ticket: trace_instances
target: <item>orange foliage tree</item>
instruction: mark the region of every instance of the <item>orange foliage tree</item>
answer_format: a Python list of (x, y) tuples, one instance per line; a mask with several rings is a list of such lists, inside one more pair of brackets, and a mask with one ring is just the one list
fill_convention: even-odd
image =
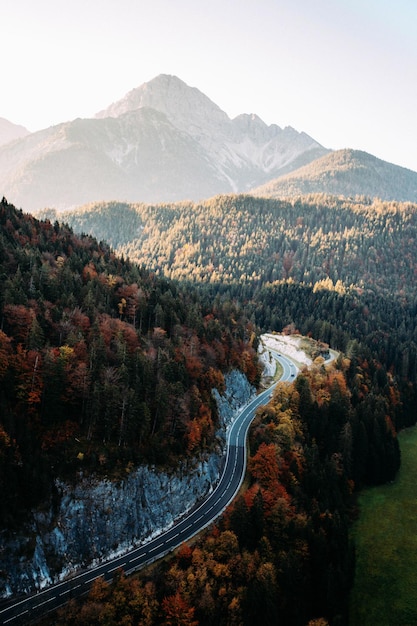
[(178, 591), (173, 595), (166, 597), (162, 600), (162, 607), (164, 614), (164, 618), (162, 622), (163, 626), (198, 626), (199, 622), (194, 618), (195, 609), (188, 604), (179, 591)]

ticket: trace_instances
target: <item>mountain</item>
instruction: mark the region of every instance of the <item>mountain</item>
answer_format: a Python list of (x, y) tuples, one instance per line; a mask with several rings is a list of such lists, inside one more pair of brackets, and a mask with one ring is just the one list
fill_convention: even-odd
[(7, 144), (15, 140), (26, 136), (30, 134), (28, 130), (21, 125), (17, 125), (3, 118), (0, 118), (0, 146)]
[(99, 200), (117, 200), (155, 202), (206, 198), (217, 194), (248, 190), (299, 166), (324, 154), (328, 151), (312, 138), (289, 127), (282, 129), (276, 125), (267, 126), (257, 115), (241, 115), (232, 120), (215, 104), (197, 89), (190, 87), (175, 76), (161, 75), (131, 92), (92, 119), (78, 119), (34, 133), (14, 143), (0, 148), (0, 193), (30, 211), (49, 206), (61, 209)]
[(128, 112), (148, 107), (163, 113), (175, 127), (191, 136), (211, 157), (213, 163), (221, 178), (229, 180), (232, 191), (240, 191), (248, 187), (248, 183), (251, 178), (271, 178), (272, 171), (281, 171), (292, 163), (298, 157), (308, 152), (308, 161), (327, 151), (310, 137), (304, 133), (299, 133), (290, 127), (282, 129), (276, 125), (267, 126), (258, 116), (243, 114), (232, 120), (215, 104), (196, 88), (191, 88), (175, 76), (161, 75), (153, 80), (130, 92), (121, 100), (113, 104), (107, 109), (97, 114), (98, 118), (109, 117), (118, 117)]
[(391, 164), (363, 151), (345, 149), (329, 153), (320, 158), (253, 190), (253, 195), (275, 198), (291, 197), (309, 194), (324, 193), (340, 196), (353, 197), (362, 195), (380, 198), (379, 199), (417, 202), (417, 173), (411, 170)]
[(59, 209), (78, 205), (100, 198), (115, 198), (132, 200), (143, 197), (148, 201), (176, 199), (182, 195), (188, 197), (200, 193), (210, 195), (216, 186), (222, 188), (213, 168), (196, 142), (173, 126), (163, 114), (151, 109), (141, 109), (116, 118), (108, 118), (100, 120), (79, 119), (35, 133), (17, 144), (13, 144), (0, 151), (0, 188), (3, 194), (33, 211), (45, 206), (53, 206)]

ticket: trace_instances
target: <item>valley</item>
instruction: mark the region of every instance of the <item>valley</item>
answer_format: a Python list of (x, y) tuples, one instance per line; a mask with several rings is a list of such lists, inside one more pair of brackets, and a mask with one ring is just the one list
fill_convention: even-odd
[(304, 132), (265, 124), (255, 113), (230, 118), (199, 90), (170, 75), (163, 74), (137, 88), (90, 119), (76, 119), (33, 133), (0, 119), (0, 311), (0, 620), (25, 623), (49, 610), (41, 624), (185, 624), (250, 626), (260, 620), (268, 624), (348, 626), (356, 562), (353, 530), (363, 491), (395, 481), (401, 465), (400, 433), (415, 424), (417, 399), (417, 305), (414, 286), (417, 273), (417, 174), (355, 149), (330, 151)]
[[(114, 611), (112, 593), (124, 584), (125, 608), (130, 606), (131, 585), (146, 585), (154, 603), (156, 624), (165, 610), (164, 598), (174, 596), (169, 581), (178, 567), (194, 584), (181, 599), (203, 620), (205, 600), (211, 602), (216, 620), (230, 619), (233, 606), (240, 619), (252, 619), (253, 611), (283, 615), (285, 622), (304, 624), (311, 615), (325, 615), (329, 622), (346, 613), (353, 565), (347, 532), (355, 509), (355, 495), (364, 485), (384, 483), (395, 476), (400, 460), (396, 431), (413, 422), (415, 366), (413, 296), (404, 289), (401, 274), (380, 292), (372, 281), (349, 288), (333, 279), (301, 283), (288, 276), (273, 282), (245, 281), (175, 281), (137, 265), (85, 234), (80, 236), (58, 222), (42, 221), (18, 211), (4, 200), (1, 207), (4, 285), (2, 295), (4, 321), (1, 342), (2, 407), (6, 416), (2, 441), (2, 468), (9, 481), (2, 484), (3, 543), (20, 521), (21, 533), (37, 506), (36, 523), (45, 534), (44, 558), (51, 573), (71, 562), (87, 563), (92, 558), (104, 558), (120, 527), (120, 541), (127, 533), (120, 513), (112, 519), (110, 535), (106, 521), (118, 509), (109, 498), (104, 508), (91, 500), (92, 520), (76, 515), (71, 525), (59, 530), (65, 541), (56, 542), (53, 521), (69, 497), (68, 487), (57, 492), (55, 486), (73, 481), (86, 486), (102, 480), (110, 486), (131, 484), (138, 466), (156, 467), (158, 475), (192, 467), (222, 450), (221, 424), (229, 423), (212, 401), (225, 392), (228, 376), (238, 369), (249, 385), (260, 386), (257, 329), (283, 331), (279, 354), (288, 346), (300, 372), (290, 389), (278, 384), (269, 404), (257, 410), (249, 436), (250, 455), (245, 490), (192, 550), (196, 557), (179, 556), (160, 565), (172, 572), (165, 578), (158, 567), (135, 583), (118, 576), (101, 590), (107, 601), (94, 609)], [(364, 211), (375, 213), (372, 236), (395, 236), (394, 224), (412, 220), (413, 206), (380, 204), (355, 207), (360, 220)], [(227, 579), (227, 605), (214, 601), (224, 578), (210, 579), (208, 595), (203, 595), (204, 576), (190, 573), (198, 559), (208, 559), (212, 542), (217, 546), (215, 563), (206, 566), (214, 573), (221, 566)], [(60, 610), (62, 623), (93, 609), (90, 602), (102, 584), (98, 578), (82, 611), (72, 602)], [(300, 334), (318, 339), (307, 361), (293, 350)], [(263, 589), (271, 601), (261, 607), (251, 594), (267, 573), (272, 587)], [(41, 555), (39, 539), (33, 554), (28, 541), (10, 553), (21, 558), (26, 551), (27, 566)], [(330, 349), (338, 352), (328, 369), (323, 369), (323, 357)], [(38, 474), (37, 490), (27, 491), (27, 475)], [(13, 573), (13, 585), (29, 585), (17, 568)], [(226, 197), (220, 206), (238, 207), (239, 198)], [(297, 571), (304, 574), (296, 585), (285, 585)], [(304, 205), (278, 205), (290, 214)], [(142, 218), (135, 228), (139, 235), (148, 224)], [(337, 216), (338, 204), (321, 207)], [(85, 535), (94, 519), (97, 536)], [(133, 502), (136, 510), (149, 487)], [(230, 584), (229, 567), (240, 589)], [(12, 569), (3, 583), (11, 588)], [(144, 512), (156, 512), (158, 508), (144, 505)], [(81, 508), (81, 499), (73, 504), (74, 513)], [(253, 207), (268, 206), (250, 198)], [(296, 599), (300, 593), (306, 601), (301, 606)], [(357, 215), (349, 204), (347, 216)], [(136, 213), (126, 211), (128, 223)], [(230, 546), (224, 555), (221, 541)], [(146, 607), (139, 601), (138, 614)]]

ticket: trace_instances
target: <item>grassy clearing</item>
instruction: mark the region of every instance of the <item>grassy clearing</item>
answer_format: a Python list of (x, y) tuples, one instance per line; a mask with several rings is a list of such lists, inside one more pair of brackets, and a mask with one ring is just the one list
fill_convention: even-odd
[(399, 436), (402, 459), (402, 466), (394, 483), (380, 487), (365, 490), (359, 498), (360, 516), (353, 529), (353, 534), (356, 546), (356, 564), (355, 581), (350, 604), (350, 626), (417, 626), (417, 427), (403, 431)]

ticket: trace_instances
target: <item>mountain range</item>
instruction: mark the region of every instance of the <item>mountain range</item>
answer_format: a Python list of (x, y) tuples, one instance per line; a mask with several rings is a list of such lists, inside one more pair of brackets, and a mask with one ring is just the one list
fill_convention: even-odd
[(311, 161), (327, 152), (319, 143), (304, 133), (300, 133), (290, 127), (268, 126), (256, 115), (240, 115), (233, 120), (198, 89), (190, 87), (175, 76), (161, 75), (131, 92), (92, 119), (78, 119), (47, 128), (0, 147), (0, 192), (16, 204), (33, 211), (47, 206), (62, 209), (92, 201), (113, 199), (133, 201), (157, 202), (207, 198), (216, 194), (248, 190)]
[(232, 119), (197, 88), (191, 87), (175, 76), (162, 74), (128, 93), (92, 118), (69, 121), (31, 134), (24, 128), (0, 119), (0, 193), (25, 210), (34, 211), (48, 207), (62, 210), (97, 201), (155, 202), (198, 201), (220, 194), (248, 192), (274, 197), (284, 197), (317, 192), (348, 196), (365, 195), (386, 199), (417, 201), (417, 173), (389, 164), (363, 152), (349, 150), (333, 152), (305, 133), (296, 131), (291, 127), (280, 128), (277, 124), (267, 125), (256, 114), (243, 114)]

